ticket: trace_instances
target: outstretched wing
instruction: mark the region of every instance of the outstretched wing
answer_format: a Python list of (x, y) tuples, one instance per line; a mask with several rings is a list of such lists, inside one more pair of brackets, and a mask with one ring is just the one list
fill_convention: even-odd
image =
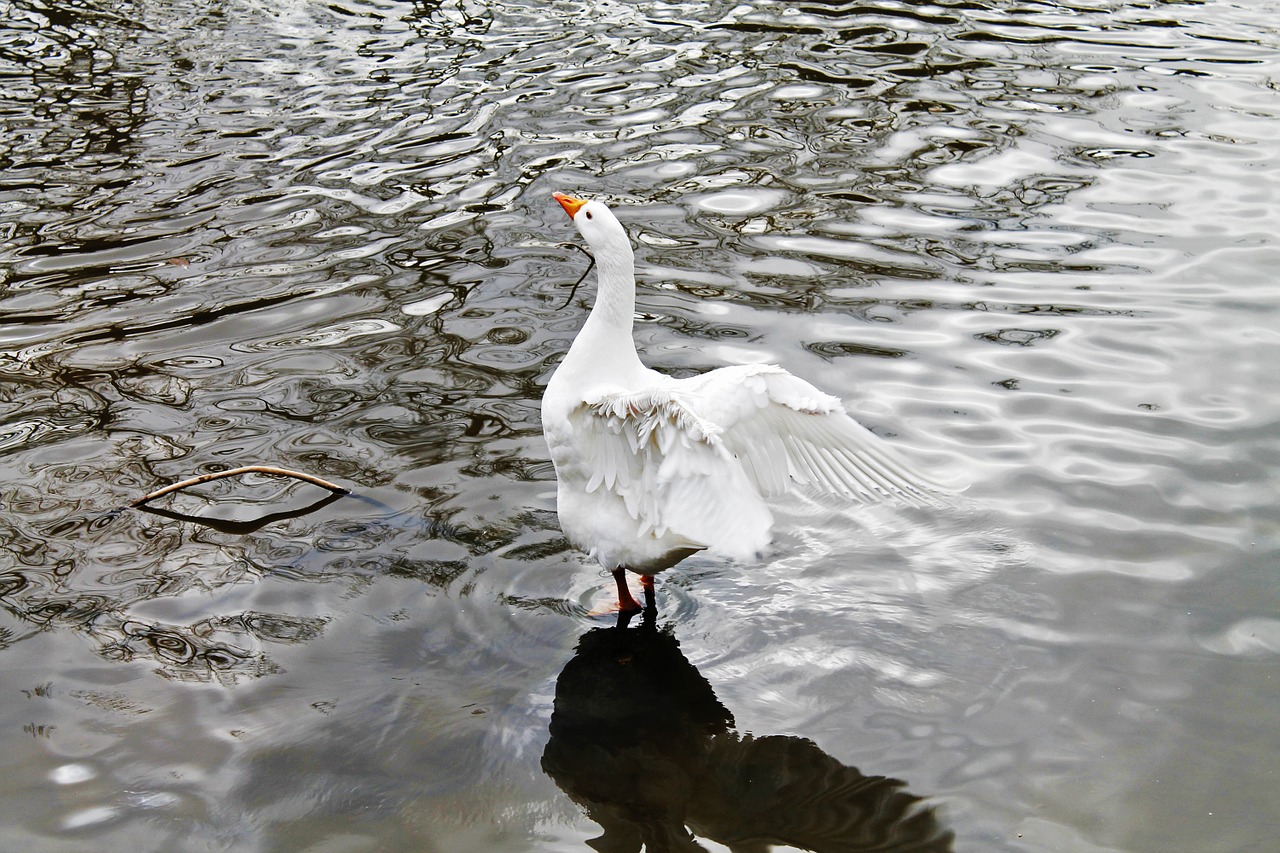
[(731, 366), (686, 379), (669, 379), (641, 392), (604, 394), (589, 398), (570, 411), (569, 422), (589, 494), (603, 489), (619, 496), (642, 534), (660, 537), (672, 533), (727, 557), (751, 558), (768, 544), (772, 516), (761, 497), (780, 495), (797, 482), (859, 502), (895, 499), (916, 504), (936, 504), (949, 490), (913, 468), (886, 443), (848, 416), (838, 398), (822, 393), (808, 383), (773, 365)]
[(677, 382), (676, 397), (695, 401), (698, 416), (718, 425), (723, 446), (738, 459), (751, 482), (767, 497), (787, 491), (793, 481), (864, 503), (892, 498), (916, 504), (934, 504), (950, 490), (917, 470), (884, 441), (848, 416), (839, 399), (826, 394), (775, 365), (731, 366)]
[(586, 400), (572, 411), (569, 417), (584, 471), (590, 472), (585, 491), (607, 490), (621, 497), (629, 514), (639, 522), (641, 535), (665, 536), (670, 532), (724, 556), (751, 559), (768, 544), (772, 516), (740, 462), (725, 445), (719, 427), (698, 415), (688, 404), (664, 385), (637, 393), (604, 395)]

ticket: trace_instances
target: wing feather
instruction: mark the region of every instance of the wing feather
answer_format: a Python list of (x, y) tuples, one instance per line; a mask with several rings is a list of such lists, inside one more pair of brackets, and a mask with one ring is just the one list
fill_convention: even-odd
[(743, 470), (763, 495), (772, 496), (787, 490), (792, 480), (830, 493), (865, 502), (894, 498), (916, 504), (938, 503), (943, 495), (951, 491), (914, 468), (889, 445), (850, 417), (838, 399), (825, 394), (810, 384), (774, 365), (754, 365), (723, 368), (680, 382), (687, 383), (700, 415), (719, 425), (725, 446), (742, 462)]
[(652, 386), (638, 392), (597, 394), (583, 401), (570, 412), (571, 431), (587, 493), (608, 492), (616, 496), (636, 523), (638, 536), (668, 537), (730, 557), (751, 558), (767, 544), (772, 517), (762, 498), (782, 493), (796, 482), (858, 502), (894, 499), (917, 504), (936, 504), (948, 490), (913, 468), (892, 447), (848, 416), (839, 401), (775, 366), (755, 365), (724, 368), (686, 379), (657, 378)]
[(683, 401), (662, 387), (636, 393), (603, 395), (585, 401), (569, 414), (583, 467), (590, 473), (585, 486), (588, 493), (604, 490), (619, 496), (630, 516), (636, 520), (639, 536), (666, 537), (668, 533), (726, 556), (750, 558), (766, 546), (772, 518), (742, 464), (724, 446), (718, 426), (701, 418)]

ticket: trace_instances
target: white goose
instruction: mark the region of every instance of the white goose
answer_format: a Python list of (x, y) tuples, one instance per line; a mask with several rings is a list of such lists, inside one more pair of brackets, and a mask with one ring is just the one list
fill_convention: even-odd
[(558, 479), (558, 516), (566, 538), (613, 572), (623, 613), (641, 610), (627, 587), (626, 570), (640, 574), (648, 608), (654, 607), (653, 575), (702, 549), (730, 559), (755, 559), (769, 542), (772, 515), (765, 501), (800, 483), (858, 502), (892, 498), (926, 504), (945, 489), (917, 472), (880, 439), (848, 416), (838, 400), (774, 365), (727, 366), (690, 378), (676, 379), (646, 368), (637, 354), (632, 335), (635, 300), (634, 260), (630, 242), (620, 222), (603, 203), (554, 193), (590, 247), (598, 267), (598, 293), (591, 313), (546, 387), (541, 408), (544, 432)]

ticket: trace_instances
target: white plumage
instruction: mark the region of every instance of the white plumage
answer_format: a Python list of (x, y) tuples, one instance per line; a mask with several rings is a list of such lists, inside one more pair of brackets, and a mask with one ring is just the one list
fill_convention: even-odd
[(625, 586), (626, 569), (640, 574), (652, 606), (652, 576), (702, 548), (731, 559), (752, 560), (768, 545), (772, 518), (765, 498), (779, 495), (797, 483), (859, 502), (892, 498), (928, 503), (942, 488), (914, 470), (886, 444), (847, 415), (838, 400), (774, 365), (729, 366), (679, 380), (645, 368), (636, 352), (632, 335), (635, 288), (633, 253), (624, 229), (604, 203), (555, 195), (592, 249), (598, 268), (598, 292), (592, 312), (547, 386), (542, 403), (543, 428), (558, 478), (558, 513), (565, 536), (615, 574), (622, 611), (640, 609)]

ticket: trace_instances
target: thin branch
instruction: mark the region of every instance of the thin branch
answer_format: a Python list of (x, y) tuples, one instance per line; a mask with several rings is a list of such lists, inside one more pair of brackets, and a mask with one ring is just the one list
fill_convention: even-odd
[(239, 535), (246, 535), (272, 523), (309, 514), (347, 496), (341, 493), (330, 493), (319, 500), (303, 508), (267, 514), (254, 519), (241, 521), (203, 517), (149, 505), (141, 505), (134, 508), (143, 512), (171, 519), (199, 524), (221, 532)]
[(563, 310), (568, 307), (576, 293), (577, 288), (585, 279), (595, 265), (595, 259), (591, 252), (579, 245), (573, 243), (564, 242), (556, 244), (557, 246), (575, 249), (582, 252), (589, 258), (589, 265), (580, 278), (576, 281), (572, 287), (568, 297), (564, 303), (558, 310)]
[(139, 507), (159, 497), (196, 485), (228, 477), (251, 473), (256, 473), (297, 479), (326, 489), (338, 495), (348, 495), (351, 490), (311, 475), (271, 466), (252, 465), (201, 475), (172, 484), (152, 492), (128, 504), (132, 508)]

